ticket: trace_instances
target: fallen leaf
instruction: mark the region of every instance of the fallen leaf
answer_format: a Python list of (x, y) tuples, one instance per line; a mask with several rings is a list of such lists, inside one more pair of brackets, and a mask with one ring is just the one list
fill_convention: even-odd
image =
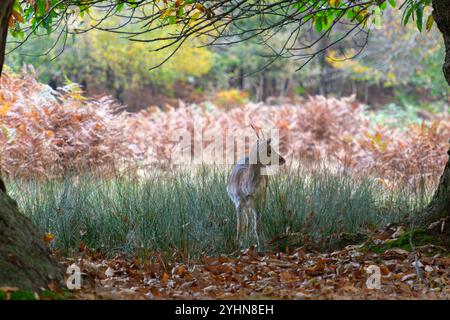
[(161, 277), (161, 282), (166, 283), (167, 283), (170, 277), (171, 276), (167, 273), (165, 271)]
[(105, 272), (106, 277), (110, 278), (114, 276), (114, 270), (110, 267), (108, 267)]
[(47, 244), (49, 244), (51, 242), (55, 239), (55, 235), (51, 233), (45, 233), (43, 237), (43, 241)]

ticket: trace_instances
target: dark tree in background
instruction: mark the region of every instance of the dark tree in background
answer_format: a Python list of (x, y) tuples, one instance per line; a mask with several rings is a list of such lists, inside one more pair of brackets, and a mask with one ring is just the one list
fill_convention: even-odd
[(444, 74), (450, 86), (450, 0), (433, 0), (432, 4), (433, 8), (433, 16), (436, 23), (443, 36), (444, 41), (446, 50), (446, 56), (443, 68)]
[(2, 71), (5, 55), (4, 57), (7, 36), (8, 32), (8, 25), (10, 17), (12, 12), (14, 1), (15, 0), (5, 0), (0, 2), (0, 76)]
[[(195, 37), (201, 38), (205, 45), (216, 46), (228, 46), (251, 39), (267, 46), (272, 53), (267, 65), (279, 59), (294, 57), (302, 61), (304, 65), (344, 39), (351, 37), (357, 40), (362, 51), (369, 38), (371, 27), (385, 10), (403, 10), (403, 23), (416, 23), (419, 30), (430, 29), (435, 21), (443, 36), (446, 49), (446, 56), (443, 71), (450, 86), (450, 0), (302, 0), (298, 1), (280, 0), (231, 0), (211, 1), (197, 0), (155, 1), (85, 0), (81, 1), (65, 0), (1, 0), (0, 5), (0, 69), (4, 61), (6, 37), (8, 29), (14, 38), (10, 43), (19, 46), (30, 37), (51, 32), (59, 32), (58, 41), (64, 42), (69, 34), (85, 32), (95, 29), (119, 33), (133, 41), (164, 44), (153, 50), (172, 49), (166, 61), (189, 39)], [(0, 284), (18, 285), (35, 288), (50, 280), (47, 274), (49, 270), (57, 270), (31, 224), (17, 209), (13, 202), (4, 192), (0, 192)], [(450, 162), (448, 162), (432, 201), (419, 218), (424, 223), (448, 216), (450, 212)], [(287, 33), (280, 49), (272, 48), (268, 43), (269, 39)], [(319, 35), (308, 40), (301, 37), (301, 32), (310, 28), (315, 29)], [(72, 19), (85, 19), (89, 22), (84, 27), (72, 28)], [(120, 18), (121, 24), (111, 27), (103, 23), (113, 16)], [(138, 24), (142, 27), (137, 31), (129, 32), (125, 27), (129, 24)], [(19, 279), (33, 278), (30, 269), (38, 274), (34, 283), (23, 282)], [(164, 36), (154, 36), (154, 30), (164, 30)], [(433, 10), (432, 16), (423, 16), (431, 6)], [(11, 270), (16, 270), (17, 276), (11, 278)], [(60, 278), (57, 271), (51, 278)], [(95, 17), (89, 14), (97, 9)], [(14, 242), (7, 239), (20, 239)]]

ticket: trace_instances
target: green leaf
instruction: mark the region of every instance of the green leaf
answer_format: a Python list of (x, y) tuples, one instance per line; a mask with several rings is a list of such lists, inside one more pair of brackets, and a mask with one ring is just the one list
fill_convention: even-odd
[(20, 30), (13, 30), (12, 28), (11, 33), (11, 35), (15, 38), (16, 38), (22, 41), (23, 40), (25, 39), (25, 33), (23, 31), (19, 29)]
[(388, 0), (390, 5), (394, 8), (396, 7), (396, 0)]
[(416, 9), (416, 21), (417, 27), (421, 33), (422, 30), (423, 22), (423, 6), (418, 6)]
[(119, 13), (123, 10), (124, 6), (125, 3), (123, 2), (121, 2), (117, 4), (116, 8)]
[(167, 19), (169, 24), (176, 24), (176, 16), (168, 16)]
[(292, 7), (295, 11), (299, 11), (300, 12), (304, 11), (305, 7), (305, 3), (303, 2), (297, 2), (293, 4)]
[(16, 0), (15, 4), (14, 2), (13, 10), (22, 14), (23, 14), (23, 10), (20, 4), (19, 0)]
[(410, 8), (406, 9), (405, 14), (403, 21), (403, 23), (405, 26), (408, 22), (413, 12), (413, 8), (412, 7), (408, 7)]
[(43, 0), (37, 0), (36, 3), (37, 15), (40, 16), (44, 16), (46, 12), (45, 7), (45, 1)]
[(317, 17), (313, 20), (315, 21), (315, 26), (317, 31), (320, 32), (321, 32), (323, 28), (322, 17)]
[(346, 14), (347, 18), (350, 20), (354, 18), (356, 14), (355, 13), (354, 11), (350, 10), (348, 10)]
[(328, 14), (323, 16), (323, 29), (325, 30), (329, 30), (333, 24), (335, 19), (334, 14)]

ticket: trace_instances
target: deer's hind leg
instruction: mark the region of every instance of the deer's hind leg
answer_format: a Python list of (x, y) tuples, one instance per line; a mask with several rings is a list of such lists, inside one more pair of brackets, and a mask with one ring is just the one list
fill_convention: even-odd
[(237, 228), (236, 239), (239, 243), (239, 246), (242, 246), (242, 233), (244, 225), (243, 224), (243, 209), (241, 204), (240, 202), (236, 204), (236, 214)]

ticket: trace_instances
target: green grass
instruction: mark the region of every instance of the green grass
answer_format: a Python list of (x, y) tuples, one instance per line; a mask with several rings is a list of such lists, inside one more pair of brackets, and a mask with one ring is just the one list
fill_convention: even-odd
[[(49, 232), (55, 235), (52, 246), (67, 253), (78, 249), (82, 240), (90, 249), (97, 249), (108, 254), (144, 255), (156, 251), (170, 255), (178, 254), (184, 257), (197, 257), (207, 254), (231, 253), (239, 249), (235, 240), (236, 224), (234, 208), (226, 193), (227, 171), (212, 167), (203, 167), (194, 173), (180, 170), (169, 172), (157, 170), (147, 173), (145, 178), (128, 177), (102, 178), (89, 174), (61, 180), (35, 181), (10, 181), (9, 192), (18, 203), (22, 211), (31, 218), (43, 234)], [(323, 168), (313, 170), (298, 169), (270, 177), (269, 187), (266, 206), (262, 210), (262, 226), (265, 242), (265, 249), (276, 249), (280, 242), (269, 244), (271, 239), (289, 236), (289, 245), (300, 246), (306, 241), (325, 250), (332, 248), (337, 242), (341, 233), (354, 233), (363, 232), (398, 220), (419, 206), (413, 191), (389, 192), (369, 177), (352, 177), (342, 172), (332, 172)], [(247, 245), (255, 242), (252, 236), (245, 240)]]
[(407, 231), (396, 239), (390, 240), (378, 245), (373, 243), (370, 243), (365, 246), (365, 250), (377, 253), (384, 253), (387, 249), (399, 248), (408, 251), (412, 251), (413, 249), (411, 242), (416, 247), (432, 244), (431, 245), (438, 246), (432, 250), (433, 254), (437, 253), (445, 255), (449, 254), (439, 248), (440, 247), (448, 247), (448, 242), (441, 239), (428, 230), (423, 228), (418, 228)]
[[(34, 293), (30, 291), (14, 291), (10, 293), (9, 301), (10, 300), (36, 300), (36, 297)], [(5, 300), (7, 299), (7, 295), (5, 292), (1, 291), (0, 292), (0, 300)]]
[(366, 114), (370, 119), (372, 123), (399, 129), (402, 130), (407, 130), (409, 125), (414, 124), (422, 124), (423, 122), (428, 123), (429, 121), (425, 120), (418, 116), (418, 112), (424, 111), (436, 115), (443, 112), (444, 108), (444, 104), (443, 101), (439, 101), (431, 103), (419, 103), (411, 101), (404, 101), (398, 104), (394, 103), (390, 103), (380, 108), (375, 111), (367, 110), (370, 107), (366, 106)]
[[(34, 292), (21, 290), (11, 292), (9, 298), (5, 292), (0, 290), (0, 300), (6, 300), (7, 298), (10, 300), (36, 300), (37, 298)], [(58, 300), (62, 300), (71, 298), (71, 293), (67, 291), (60, 293), (48, 290), (44, 290), (39, 293), (39, 299)]]

